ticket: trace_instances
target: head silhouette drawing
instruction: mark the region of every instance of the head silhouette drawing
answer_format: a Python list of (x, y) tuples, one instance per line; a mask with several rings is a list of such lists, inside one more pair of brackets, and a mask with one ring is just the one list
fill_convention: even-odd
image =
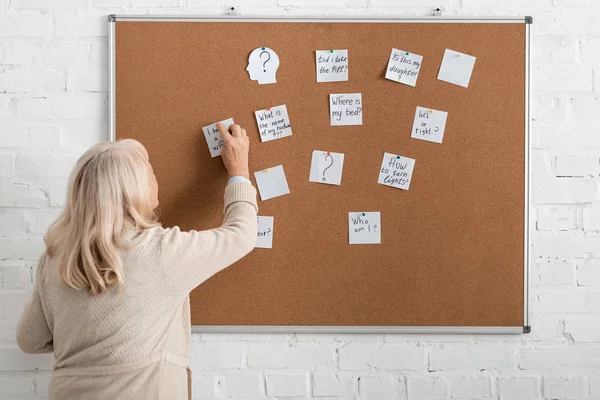
[(248, 60), (248, 65), (246, 69), (248, 72), (251, 80), (256, 80), (260, 84), (267, 84), (276, 83), (276, 72), (280, 64), (278, 55), (271, 49), (267, 47), (261, 47), (252, 51)]

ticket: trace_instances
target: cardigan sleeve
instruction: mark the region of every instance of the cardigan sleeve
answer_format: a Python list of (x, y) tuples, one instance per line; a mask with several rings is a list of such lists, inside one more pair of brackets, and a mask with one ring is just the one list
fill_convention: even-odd
[(234, 263), (249, 253), (255, 247), (257, 232), (257, 216), (256, 189), (250, 184), (242, 182), (235, 182), (226, 186), (224, 200), (224, 220), (221, 226), (212, 230), (183, 232), (177, 227), (163, 230), (160, 242), (160, 249), (162, 270), (169, 284), (181, 294), (187, 295), (190, 291), (215, 274)]
[(48, 353), (53, 351), (53, 335), (48, 323), (42, 304), (40, 293), (41, 287), (43, 284), (43, 268), (46, 260), (45, 253), (39, 260), (36, 276), (36, 280), (32, 294), (17, 325), (16, 340), (18, 345), (24, 352), (33, 354), (44, 353)]

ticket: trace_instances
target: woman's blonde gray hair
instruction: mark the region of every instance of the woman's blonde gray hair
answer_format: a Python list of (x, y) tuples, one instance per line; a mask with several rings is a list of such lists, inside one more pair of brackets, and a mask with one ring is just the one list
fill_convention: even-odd
[(71, 287), (80, 290), (87, 290), (90, 295), (102, 294), (112, 285), (122, 285), (124, 281), (124, 273), (120, 255), (120, 250), (127, 250), (129, 246), (124, 235), (127, 230), (144, 230), (158, 225), (152, 204), (151, 187), (149, 180), (149, 167), (148, 153), (141, 143), (130, 139), (113, 142), (101, 142), (89, 149), (79, 160), (69, 179), (67, 199), (65, 207), (61, 214), (48, 230), (45, 240), (48, 255), (57, 265), (62, 281)]

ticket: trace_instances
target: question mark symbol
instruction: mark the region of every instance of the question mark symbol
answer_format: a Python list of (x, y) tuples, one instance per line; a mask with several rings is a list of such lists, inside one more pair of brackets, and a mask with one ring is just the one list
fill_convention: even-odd
[(328, 158), (329, 158), (331, 162), (330, 163), (323, 171), (323, 176), (322, 181), (326, 181), (325, 173), (333, 164), (333, 157), (329, 154), (331, 153), (327, 153), (327, 155), (325, 157), (326, 162)]
[(264, 61), (263, 66), (263, 71), (266, 72), (266, 64), (270, 59), (271, 58), (270, 53), (266, 51), (262, 51), (259, 56), (260, 59), (264, 58), (261, 56), (264, 54), (266, 54), (268, 58)]

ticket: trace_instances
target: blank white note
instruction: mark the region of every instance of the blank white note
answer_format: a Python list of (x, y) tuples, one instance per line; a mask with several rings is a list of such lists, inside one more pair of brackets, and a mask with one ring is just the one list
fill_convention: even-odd
[(273, 238), (273, 234), (274, 216), (257, 216), (257, 223), (258, 227), (257, 232), (257, 239), (256, 243), (255, 248), (272, 248)]
[(420, 107), (417, 107), (415, 115), (411, 137), (414, 138), (437, 143), (442, 143), (444, 133), (448, 114), (447, 112)]
[[(217, 122), (208, 126), (202, 128), (210, 153), (212, 158), (220, 156), (223, 145), (223, 141), (219, 131), (216, 126)], [(227, 130), (231, 124), (235, 124), (232, 118), (229, 118), (220, 122), (224, 125)]]
[(328, 152), (314, 150), (312, 156), (311, 167), (309, 181), (319, 183), (335, 185), (341, 185), (342, 174), (344, 159), (344, 154), (340, 153)]
[(451, 50), (446, 48), (437, 79), (447, 82), (467, 88), (469, 85), (476, 59), (476, 57)]
[(283, 167), (281, 164), (261, 171), (258, 171), (254, 173), (261, 198), (263, 201), (290, 193)]
[(349, 244), (381, 244), (381, 231), (380, 212), (349, 212)]

